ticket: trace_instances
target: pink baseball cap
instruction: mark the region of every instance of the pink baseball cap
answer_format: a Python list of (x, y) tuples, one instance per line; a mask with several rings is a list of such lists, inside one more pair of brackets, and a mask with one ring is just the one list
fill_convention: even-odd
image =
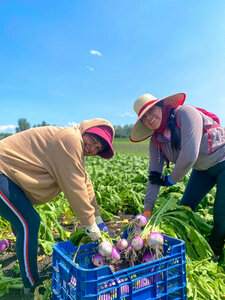
[(102, 138), (107, 142), (108, 146), (100, 153), (98, 155), (103, 158), (108, 159), (112, 158), (114, 154), (114, 153), (112, 145), (113, 133), (112, 129), (108, 126), (95, 126), (97, 127), (92, 127), (87, 130), (86, 131), (86, 132), (95, 134), (101, 137)]

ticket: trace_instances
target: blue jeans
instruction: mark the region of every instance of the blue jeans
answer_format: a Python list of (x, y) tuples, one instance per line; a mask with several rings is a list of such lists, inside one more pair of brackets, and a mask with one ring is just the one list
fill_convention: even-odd
[(214, 252), (221, 252), (223, 248), (225, 239), (225, 161), (224, 161), (204, 171), (193, 170), (191, 174), (190, 178), (183, 196), (181, 200), (180, 205), (188, 206), (193, 210), (195, 210), (201, 201), (212, 188), (216, 185), (217, 189), (213, 209), (214, 223), (209, 242)]

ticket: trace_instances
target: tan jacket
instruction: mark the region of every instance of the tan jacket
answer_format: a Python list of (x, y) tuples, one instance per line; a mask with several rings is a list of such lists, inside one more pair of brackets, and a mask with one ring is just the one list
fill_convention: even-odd
[(32, 204), (40, 204), (45, 203), (53, 199), (62, 191), (63, 191), (74, 212), (84, 226), (94, 223), (96, 216), (100, 215), (99, 208), (96, 202), (95, 196), (92, 184), (85, 170), (85, 164), (83, 152), (83, 141), (82, 136), (86, 130), (94, 126), (107, 125), (111, 127), (114, 133), (112, 125), (107, 121), (103, 119), (91, 119), (83, 122), (76, 127), (69, 128), (65, 127), (50, 126), (33, 128), (10, 136), (0, 141), (0, 171), (22, 188)]

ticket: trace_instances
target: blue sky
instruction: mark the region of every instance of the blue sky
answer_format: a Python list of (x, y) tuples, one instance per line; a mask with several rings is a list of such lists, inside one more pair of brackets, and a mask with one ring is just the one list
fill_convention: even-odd
[(225, 126), (225, 0), (219, 0), (103, 0), (48, 0), (42, 1), (0, 0), (0, 99), (1, 107), (0, 132), (13, 132), (19, 118), (25, 118), (32, 125), (45, 121), (51, 125), (66, 126), (96, 117), (108, 119), (115, 125), (131, 124), (135, 122), (136, 116), (133, 110), (133, 104), (136, 98), (144, 93), (150, 93), (161, 98), (180, 92), (185, 92), (187, 96), (186, 103), (204, 108), (217, 114)]

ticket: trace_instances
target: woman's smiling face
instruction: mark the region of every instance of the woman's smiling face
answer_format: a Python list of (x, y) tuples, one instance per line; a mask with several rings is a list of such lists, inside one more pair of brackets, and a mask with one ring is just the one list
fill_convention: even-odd
[(100, 142), (95, 136), (94, 134), (88, 133), (84, 133), (83, 137), (84, 147), (84, 156), (94, 156), (101, 152), (103, 148), (101, 143)]
[(162, 118), (162, 107), (154, 105), (152, 108), (147, 111), (141, 119), (141, 121), (145, 127), (151, 129), (151, 130), (155, 130), (159, 128), (161, 124)]

